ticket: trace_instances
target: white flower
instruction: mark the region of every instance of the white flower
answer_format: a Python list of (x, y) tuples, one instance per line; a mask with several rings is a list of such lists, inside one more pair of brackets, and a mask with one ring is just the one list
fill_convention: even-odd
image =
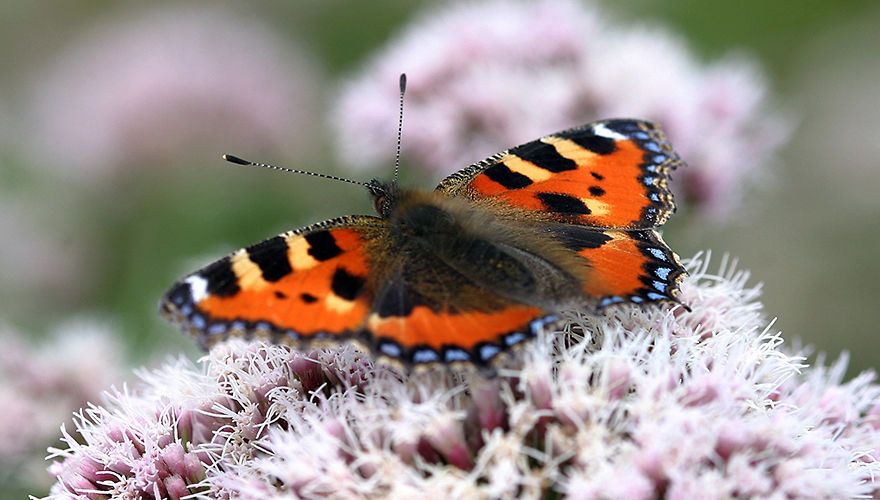
[[(441, 370), (404, 376), (383, 366), (374, 366), (349, 346), (302, 355), (279, 346), (233, 341), (214, 348), (199, 371), (183, 362), (143, 375), (145, 382), (134, 392), (117, 394), (107, 408), (92, 408), (78, 424), (85, 443), (68, 440), (69, 450), (58, 452), (56, 494), (87, 487), (105, 493), (152, 494), (186, 483), (188, 492), (204, 497), (276, 498), (330, 496), (410, 498), (416, 496), (541, 498), (553, 493), (573, 498), (679, 498), (713, 490), (718, 497), (844, 497), (878, 494), (876, 450), (880, 443), (880, 389), (871, 372), (843, 382), (845, 362), (806, 368), (803, 357), (788, 353), (761, 313), (757, 287), (746, 286), (746, 275), (727, 264), (720, 274), (709, 273), (705, 261), (693, 259), (682, 298), (693, 310), (620, 306), (597, 316), (571, 312), (564, 332), (547, 332), (504, 363), (497, 378)], [(182, 446), (194, 467), (173, 470), (156, 457), (179, 455)]]

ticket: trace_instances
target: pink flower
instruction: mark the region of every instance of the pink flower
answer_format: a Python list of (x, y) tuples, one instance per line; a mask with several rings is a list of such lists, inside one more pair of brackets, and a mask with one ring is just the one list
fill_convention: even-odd
[(315, 120), (313, 107), (317, 98), (316, 70), (298, 49), (246, 15), (229, 12), (220, 7), (171, 6), (109, 19), (73, 41), (37, 81), (33, 102), (33, 125), (26, 138), (36, 165), (47, 165), (72, 178), (94, 179), (133, 165), (184, 165), (188, 159), (218, 158), (226, 150), (271, 150), (303, 153), (308, 147)]
[(389, 165), (393, 159), (397, 108), (396, 78), (403, 71), (409, 76), (403, 148), (406, 159), (444, 175), (502, 150), (547, 134), (601, 118), (636, 117), (656, 121), (664, 128), (689, 167), (677, 173), (676, 190), (704, 214), (722, 217), (738, 205), (746, 184), (759, 182), (762, 170), (772, 162), (773, 153), (786, 139), (789, 131), (780, 118), (768, 110), (765, 81), (755, 65), (741, 56), (702, 66), (692, 57), (684, 43), (660, 27), (622, 27), (607, 20), (595, 8), (568, 1), (543, 1), (490, 0), (437, 7), (415, 21), (367, 64), (364, 70), (343, 86), (335, 116), (342, 157), (355, 167)]
[(19, 470), (18, 478), (23, 483), (45, 483), (44, 478), (33, 473), (45, 456), (45, 449), (56, 438), (59, 426), (76, 410), (91, 401), (95, 401), (110, 384), (121, 380), (125, 361), (122, 346), (106, 327), (88, 322), (80, 321), (60, 326), (52, 337), (40, 346), (32, 346), (17, 332), (10, 330), (0, 333), (0, 405), (4, 409), (0, 414), (0, 465), (6, 471)]
[(502, 364), (497, 378), (441, 370), (407, 376), (374, 364), (349, 346), (303, 354), (279, 346), (231, 341), (213, 348), (200, 370), (183, 361), (143, 375), (144, 381), (134, 391), (116, 392), (105, 407), (90, 407), (76, 423), (83, 441), (66, 438), (68, 449), (58, 452), (51, 470), (58, 481), (53, 492), (157, 496), (185, 491), (207, 497), (281, 498), (326, 496), (363, 497), (540, 497), (559, 494), (574, 498), (688, 498), (710, 490), (720, 497), (848, 497), (878, 494), (880, 465), (874, 458), (880, 439), (876, 416), (880, 391), (871, 372), (843, 382), (845, 362), (806, 368), (801, 356), (788, 352), (761, 312), (757, 288), (746, 285), (745, 274), (726, 264), (721, 273), (709, 273), (705, 261), (690, 261), (691, 276), (681, 290), (692, 312), (660, 308), (618, 307), (596, 316), (572, 310), (564, 332), (547, 332)]

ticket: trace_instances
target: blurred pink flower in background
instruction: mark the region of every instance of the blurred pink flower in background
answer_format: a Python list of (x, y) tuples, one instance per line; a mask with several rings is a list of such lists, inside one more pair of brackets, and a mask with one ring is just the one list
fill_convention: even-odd
[(755, 64), (740, 56), (703, 66), (693, 57), (683, 42), (659, 27), (615, 25), (591, 7), (568, 1), (488, 0), (435, 8), (415, 21), (348, 82), (344, 83), (334, 116), (343, 159), (357, 168), (392, 162), (397, 119), (397, 76), (404, 71), (408, 77), (403, 152), (408, 160), (441, 173), (449, 173), (504, 149), (543, 135), (597, 119), (629, 117), (654, 120), (660, 123), (690, 167), (677, 172), (676, 188), (704, 214), (721, 218), (738, 206), (745, 185), (759, 181), (761, 172), (788, 137), (788, 128), (780, 117), (768, 111), (765, 82)]
[(88, 408), (76, 422), (81, 441), (65, 435), (66, 449), (55, 451), (53, 494), (59, 497), (79, 492), (97, 495), (227, 498), (358, 497), (544, 498), (560, 494), (570, 498), (693, 498), (711, 490), (719, 497), (780, 498), (871, 496), (878, 494), (876, 450), (880, 447), (880, 390), (871, 371), (844, 383), (845, 361), (807, 368), (803, 358), (784, 349), (780, 335), (770, 329), (756, 299), (760, 290), (746, 284), (747, 274), (724, 268), (717, 274), (707, 272), (707, 262), (696, 259), (688, 264), (692, 274), (683, 287), (683, 299), (694, 311), (620, 307), (595, 317), (572, 312), (564, 332), (539, 336), (501, 369), (498, 378), (439, 371), (402, 377), (394, 371), (371, 363), (349, 346), (302, 355), (280, 346), (232, 341), (216, 346), (205, 359), (201, 371), (184, 360), (142, 375), (143, 382), (131, 391), (113, 393), (106, 406)]
[(184, 165), (188, 160), (214, 158), (229, 150), (263, 150), (304, 153), (311, 143), (318, 97), (318, 73), (311, 60), (292, 42), (280, 38), (265, 26), (244, 14), (216, 7), (171, 5), (151, 12), (136, 11), (111, 18), (73, 41), (33, 84), (32, 125), (25, 136), (34, 164), (51, 167), (71, 178), (94, 179), (134, 165)]
[(125, 379), (126, 359), (122, 345), (107, 327), (91, 321), (77, 320), (58, 327), (52, 337), (35, 347), (21, 334), (8, 328), (0, 333), (0, 406), (0, 470), (22, 477), (27, 477), (36, 483), (47, 483), (44, 475), (46, 447), (56, 442), (59, 426), (70, 417), (72, 413), (90, 401), (96, 401), (112, 383), (120, 383)]
[(19, 193), (0, 192), (0, 231), (6, 243), (0, 246), (0, 272), (4, 287), (0, 294), (0, 298), (7, 299), (7, 304), (22, 296), (23, 292), (54, 293), (71, 296), (81, 294), (83, 285), (89, 284), (87, 269), (88, 253), (84, 248), (84, 242), (68, 237), (65, 231), (51, 229), (45, 225), (46, 206), (34, 206), (33, 199), (27, 199)]

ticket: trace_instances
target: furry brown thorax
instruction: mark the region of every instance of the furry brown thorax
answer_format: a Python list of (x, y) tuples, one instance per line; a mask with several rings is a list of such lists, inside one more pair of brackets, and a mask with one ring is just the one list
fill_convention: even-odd
[(511, 301), (552, 310), (586, 302), (580, 283), (587, 269), (586, 261), (566, 249), (552, 233), (553, 222), (516, 210), (500, 210), (496, 205), (489, 210), (490, 200), (475, 201), (462, 197), (450, 197), (434, 191), (400, 189), (396, 186), (377, 184), (371, 191), (377, 212), (389, 222), (388, 243), (394, 250), (391, 259), (405, 257), (413, 268), (397, 279), (419, 280), (419, 289), (427, 290), (426, 302), (491, 310), (504, 305), (487, 302), (485, 290), (490, 290)]

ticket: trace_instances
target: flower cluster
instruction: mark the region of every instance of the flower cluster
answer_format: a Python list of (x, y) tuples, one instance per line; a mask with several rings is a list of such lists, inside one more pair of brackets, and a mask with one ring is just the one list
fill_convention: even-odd
[(305, 152), (309, 147), (314, 129), (318, 71), (304, 53), (249, 16), (219, 8), (173, 6), (112, 17), (74, 41), (34, 84), (31, 127), (25, 139), (35, 164), (52, 167), (69, 178), (93, 180), (130, 166), (180, 164), (187, 158), (214, 158), (226, 148)]
[(96, 400), (111, 384), (124, 379), (125, 359), (122, 346), (106, 327), (86, 321), (78, 321), (59, 326), (54, 336), (39, 346), (32, 346), (16, 331), (9, 329), (0, 334), (0, 406), (3, 410), (0, 414), (0, 469), (16, 476), (23, 483), (45, 483), (43, 462), (46, 447), (55, 441), (60, 423), (68, 419), (70, 414), (90, 401)]
[(789, 134), (783, 120), (767, 111), (766, 85), (756, 65), (743, 57), (732, 57), (705, 67), (695, 60), (682, 41), (663, 29), (648, 26), (618, 27), (592, 8), (570, 1), (487, 0), (440, 7), (416, 20), (343, 87), (335, 117), (341, 153), (354, 167), (389, 162), (394, 150), (397, 103), (397, 77), (402, 71), (408, 74), (404, 155), (415, 163), (445, 174), (502, 150), (553, 132), (603, 118), (642, 118), (656, 121), (664, 128), (690, 167), (679, 172), (675, 187), (704, 214), (722, 217), (738, 204), (745, 183), (754, 181)]
[[(108, 393), (106, 406), (92, 405), (80, 411), (75, 417), (76, 433), (63, 432), (62, 438), (68, 449), (50, 449), (54, 458), (64, 458), (52, 464), (49, 471), (58, 479), (51, 496), (61, 498), (72, 494), (140, 498), (180, 498), (192, 493), (208, 494), (216, 489), (201, 483), (213, 474), (218, 474), (234, 463), (246, 463), (262, 452), (260, 442), (271, 428), (286, 424), (292, 415), (280, 413), (279, 400), (285, 400), (291, 412), (307, 402), (311, 391), (319, 390), (329, 381), (337, 385), (357, 384), (367, 373), (337, 372), (332, 352), (316, 352), (317, 361), (280, 347), (256, 343), (232, 342), (214, 349), (205, 363), (203, 373), (183, 358), (159, 369), (140, 373), (143, 383), (136, 391), (116, 390)], [(350, 359), (353, 351), (349, 348), (339, 355)]]
[(262, 343), (228, 342), (213, 349), (199, 370), (183, 360), (146, 375), (137, 390), (115, 393), (108, 406), (88, 408), (76, 422), (82, 441), (66, 436), (67, 449), (56, 451), (54, 495), (80, 493), (91, 496), (284, 498), (329, 496), (410, 497), (428, 494), (451, 497), (598, 498), (688, 498), (710, 490), (720, 497), (843, 497), (877, 494), (879, 465), (872, 453), (880, 446), (880, 389), (870, 372), (843, 383), (844, 362), (807, 368), (804, 359), (781, 348), (781, 337), (766, 324), (758, 300), (759, 290), (746, 284), (747, 274), (730, 269), (712, 275), (701, 260), (692, 260), (682, 299), (693, 309), (618, 307), (599, 315), (570, 312), (562, 332), (548, 332), (504, 362), (497, 377), (439, 370), (407, 376), (372, 362), (349, 346), (304, 354)]

